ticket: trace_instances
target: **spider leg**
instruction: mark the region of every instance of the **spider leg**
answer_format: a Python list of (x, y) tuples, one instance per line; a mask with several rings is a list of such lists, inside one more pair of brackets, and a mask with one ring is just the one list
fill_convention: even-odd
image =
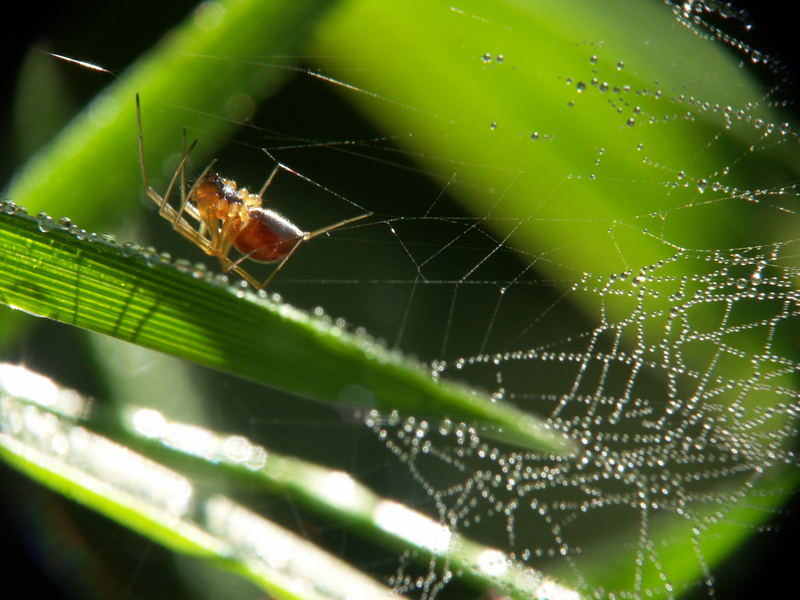
[[(274, 177), (278, 168), (283, 170), (291, 174), (337, 198), (362, 210), (364, 210), (362, 207), (327, 187), (313, 180), (276, 159), (274, 155), (269, 152), (265, 147), (261, 150), (274, 161), (277, 165), (265, 184), (262, 188), (262, 195)], [(365, 216), (372, 214), (368, 212)]]
[[(181, 206), (185, 205), (186, 191), (186, 183), (185, 168), (181, 173), (181, 180), (180, 184), (181, 194)], [(182, 155), (184, 156), (188, 155), (186, 148), (186, 129), (185, 126), (182, 130)]]
[(255, 287), (260, 290), (265, 288), (285, 265), (295, 252), (302, 244), (306, 239), (305, 237), (298, 240), (291, 250), (280, 262), (273, 271), (269, 274), (265, 280)]
[[(186, 151), (184, 144), (183, 157), (171, 180), (167, 190), (163, 197), (151, 186), (145, 165), (144, 156), (140, 98), (136, 93), (136, 106), (137, 134), (140, 168), (143, 182), (147, 196), (159, 207), (159, 215), (170, 221), (177, 232), (200, 248), (208, 254), (214, 255), (209, 240), (194, 228), (182, 215), (185, 209), (194, 219), (201, 220), (194, 205), (187, 204), (186, 197), (183, 191), (185, 184), (185, 169), (189, 155), (195, 146), (195, 140)], [(180, 211), (176, 211), (168, 202), (170, 196), (179, 176), (181, 177), (182, 199)]]
[(262, 198), (267, 189), (271, 184), (278, 171), (283, 167), (282, 163), (276, 162), (276, 166), (272, 170), (270, 174), (261, 188), (258, 194), (258, 196)]
[(248, 220), (242, 221), (238, 216), (228, 216), (230, 217), (223, 221), (222, 226), (217, 233), (215, 247), (217, 256), (222, 260), (226, 260), (221, 264), (226, 271), (230, 270), (239, 264), (242, 260), (237, 260), (234, 264), (227, 258), (233, 245), (235, 239), (246, 224)]
[(248, 282), (254, 289), (258, 290), (263, 289), (263, 286), (259, 285), (259, 281), (254, 278), (244, 269), (241, 267), (237, 266), (231, 268), (231, 269)]
[[(191, 189), (189, 194), (186, 193), (186, 170), (185, 167), (181, 172), (181, 194), (180, 215), (185, 211), (189, 213), (194, 219), (200, 223), (200, 234), (202, 235), (206, 227), (198, 211), (194, 205), (186, 200), (191, 196)], [(184, 127), (182, 137), (182, 154), (186, 155), (191, 152), (197, 142), (195, 139), (187, 152), (186, 147), (186, 130)], [(209, 164), (207, 168), (203, 171), (202, 176), (206, 175), (216, 161), (214, 158)]]
[(355, 217), (347, 218), (335, 223), (310, 232), (305, 233), (302, 239), (303, 241), (307, 241), (313, 238), (339, 228), (343, 226), (363, 219), (373, 215), (373, 213), (365, 213)]
[[(166, 212), (165, 208), (169, 206), (168, 201), (178, 180), (179, 174), (183, 181), (185, 168), (189, 157), (189, 153), (193, 150), (197, 143), (197, 140), (193, 141), (188, 150), (184, 155), (178, 167), (172, 177), (160, 205), (159, 213), (162, 217), (166, 217)], [(182, 201), (181, 209), (177, 214), (173, 222), (173, 226), (183, 211), (183, 203)], [(173, 208), (170, 213), (174, 212)], [(181, 191), (183, 196), (183, 188)]]
[(137, 92), (136, 99), (137, 133), (139, 160), (140, 167), (143, 183), (147, 194), (156, 204), (161, 205), (163, 200), (156, 190), (150, 185), (144, 161), (143, 138), (141, 116), (140, 99)]
[[(201, 217), (202, 217), (191, 203), (189, 202), (192, 198), (197, 190), (197, 187), (213, 167), (216, 160), (212, 160), (195, 181), (188, 194), (181, 193), (181, 204), (178, 208), (177, 215), (173, 223), (173, 226), (185, 211), (189, 212), (194, 217), (199, 220), (204, 221)], [(190, 151), (194, 147), (194, 143), (188, 150)], [(181, 165), (185, 165), (185, 161), (181, 161)], [(173, 182), (175, 181), (175, 177), (173, 177)], [(187, 208), (191, 206), (191, 209)]]
[(184, 219), (180, 219), (174, 229), (178, 233), (193, 243), (207, 254), (212, 256), (216, 255), (209, 239), (200, 234), (197, 230), (193, 228), (191, 224)]
[[(189, 155), (196, 145), (196, 140), (191, 144), (188, 150), (184, 150), (182, 159), (172, 178), (165, 194), (163, 197), (153, 188), (149, 181), (144, 159), (143, 134), (141, 115), (140, 97), (137, 92), (136, 100), (137, 136), (139, 156), (139, 161), (142, 178), (147, 195), (159, 206), (159, 216), (172, 218), (175, 211), (168, 204), (169, 198), (179, 175), (180, 175), (183, 182), (185, 175), (185, 168)], [(176, 223), (181, 213), (174, 220)]]
[[(245, 260), (251, 257), (254, 253), (258, 251), (257, 248), (240, 257), (236, 260), (232, 262), (229, 261), (230, 264), (224, 269), (227, 271), (234, 270)], [(302, 241), (302, 237), (301, 239), (298, 241)]]

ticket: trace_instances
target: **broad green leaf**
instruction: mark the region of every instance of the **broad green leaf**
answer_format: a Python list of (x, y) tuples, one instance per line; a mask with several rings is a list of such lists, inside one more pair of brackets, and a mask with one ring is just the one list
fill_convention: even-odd
[(452, 382), (434, 380), (428, 372), (363, 335), (351, 335), (341, 325), (321, 320), (289, 306), (225, 285), (215, 285), (192, 276), (191, 267), (162, 265), (157, 253), (109, 244), (71, 225), (66, 229), (48, 217), (29, 218), (8, 204), (0, 218), (0, 298), (11, 307), (95, 331), (312, 398), (411, 415), (474, 421), (485, 434), (528, 447), (559, 453), (572, 451), (572, 442), (551, 431), (534, 417)]

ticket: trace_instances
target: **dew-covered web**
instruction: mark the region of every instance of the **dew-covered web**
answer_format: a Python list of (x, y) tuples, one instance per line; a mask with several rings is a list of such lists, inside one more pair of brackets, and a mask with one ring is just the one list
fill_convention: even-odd
[[(409, 141), (417, 135), (442, 138), (427, 148), (446, 148), (447, 137), (474, 125), (366, 87), (358, 80), (315, 71), (310, 76), (358, 103), (390, 104), (400, 114), (415, 113), (448, 126), (428, 131), (406, 123), (387, 136), (270, 143), (276, 152), (296, 147), (338, 149), (344, 168), (380, 169), (392, 190), (347, 189), (342, 195), (377, 213), (370, 222), (336, 236), (350, 245), (350, 253), (332, 259), (325, 275), (289, 266), (279, 286), (289, 301), (318, 303), (429, 364), (433, 377), (465, 381), (541, 417), (579, 443), (578, 456), (561, 457), (525, 451), (484, 439), (468, 425), (427, 420), (415, 415), (369, 415), (368, 422), (387, 453), (364, 470), (381, 468), (404, 488), (405, 499), (463, 535), (498, 548), (525, 565), (559, 577), (589, 597), (672, 597), (695, 585), (702, 595), (715, 596), (714, 564), (720, 540), (757, 531), (791, 493), (797, 463), (794, 442), (798, 402), (797, 181), (789, 174), (798, 139), (796, 129), (780, 117), (782, 87), (727, 100), (718, 80), (698, 81), (676, 63), (673, 82), (643, 81), (637, 55), (630, 55), (598, 37), (569, 40), (583, 60), (562, 71), (525, 63), (501, 45), (463, 57), (483, 86), (541, 74), (563, 85), (551, 123), (536, 107), (525, 130), (505, 122), (502, 112), (480, 123), (487, 148), (486, 161), (475, 164), (458, 152), (424, 149)], [(743, 67), (781, 75), (778, 65), (736, 36), (748, 31), (747, 16), (723, 3), (674, 3), (672, 26), (738, 57)], [(447, 597), (448, 565), (419, 563), (405, 553), (389, 578), (398, 591), (419, 598)], [(608, 146), (560, 122), (568, 111), (611, 122)], [(519, 157), (512, 165), (491, 157), (501, 135)], [(461, 14), (490, 33), (500, 26), (488, 16)], [(663, 137), (677, 133), (692, 140), (677, 153)], [(536, 198), (523, 198), (536, 178), (545, 180)], [(416, 188), (418, 173), (435, 181), (433, 188)], [(685, 568), (701, 582), (693, 585), (677, 570)], [(483, 194), (491, 200), (481, 204), (468, 198)], [(465, 197), (470, 213), (452, 199)]]
[[(539, 98), (515, 98), (530, 109), (515, 108), (514, 117), (490, 104), (469, 116), (418, 103), (399, 92), (372, 89), (364, 72), (339, 74), (335, 68), (301, 70), (293, 85), (336, 92), (374, 116), (384, 106), (400, 116), (379, 132), (327, 129), (331, 118), (302, 112), (294, 122), (279, 99), (268, 108), (274, 120), (247, 130), (249, 146), (261, 145), (309, 178), (274, 184), (280, 209), (280, 185), (336, 190), (318, 210), (309, 203), (285, 210), (311, 229), (366, 208), (375, 216), (301, 249), (273, 285), (291, 304), (320, 307), (428, 364), (433, 378), (463, 381), (542, 418), (579, 444), (572, 457), (532, 452), (483, 438), (468, 424), (435, 421), (419, 415), (369, 413), (367, 422), (379, 444), (351, 447), (351, 473), (384, 495), (396, 496), (468, 538), (499, 549), (520, 564), (551, 574), (588, 597), (675, 597), (689, 588), (714, 598), (717, 587), (712, 569), (728, 541), (758, 531), (792, 493), (797, 461), (794, 443), (798, 400), (798, 232), (797, 130), (783, 114), (785, 88), (737, 84), (734, 95), (716, 70), (724, 54), (741, 62), (740, 70), (780, 80), (784, 71), (747, 42), (748, 17), (723, 2), (665, 3), (673, 15), (626, 47), (608, 31), (568, 33), (560, 42), (573, 59), (559, 64), (535, 63), (497, 33), (514, 29), (502, 13), (481, 14), (452, 5), (447, 18), (467, 20), (472, 38), (458, 51), (475, 88), (505, 86), (509, 93), (527, 94), (526, 81), (535, 77), (552, 87)], [(414, 598), (457, 597), (450, 591), (451, 567), (404, 553), (389, 564), (359, 556), (353, 562), (391, 582), (397, 591)], [(681, 33), (712, 54), (707, 71), (693, 69), (683, 54), (672, 57), (658, 27)], [(270, 417), (243, 406), (253, 437), (260, 438)], [(460, 146), (476, 138), (483, 152), (475, 156)], [(325, 153), (324, 168), (302, 161)]]

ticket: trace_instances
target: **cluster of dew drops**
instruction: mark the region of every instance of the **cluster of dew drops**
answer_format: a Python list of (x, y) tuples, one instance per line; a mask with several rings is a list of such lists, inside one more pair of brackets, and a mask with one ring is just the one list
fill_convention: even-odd
[[(39, 212), (35, 217), (31, 217), (25, 207), (18, 205), (9, 199), (0, 203), (0, 212), (10, 215), (34, 219), (39, 230), (43, 233), (66, 233), (78, 240), (88, 242), (117, 252), (122, 256), (128, 258), (139, 258), (148, 266), (169, 266), (181, 272), (190, 274), (197, 279), (201, 279), (218, 286), (232, 287), (227, 275), (210, 272), (203, 263), (193, 263), (184, 259), (173, 260), (170, 254), (166, 252), (158, 252), (153, 246), (145, 247), (129, 242), (119, 243), (113, 234), (100, 234), (86, 230), (74, 224), (69, 217), (63, 217), (56, 219), (43, 212)], [(246, 282), (242, 282), (232, 285), (240, 296), (246, 288)], [(280, 296), (272, 295), (271, 299), (276, 302), (280, 302)], [(267, 297), (265, 293), (260, 296)]]

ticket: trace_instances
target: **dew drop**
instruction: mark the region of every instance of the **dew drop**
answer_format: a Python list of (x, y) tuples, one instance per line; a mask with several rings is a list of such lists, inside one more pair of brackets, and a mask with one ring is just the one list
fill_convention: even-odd
[(125, 242), (121, 247), (120, 251), (123, 257), (130, 257), (134, 255), (136, 251), (136, 247), (133, 243), (129, 242)]
[(56, 228), (57, 224), (55, 220), (50, 217), (49, 215), (44, 212), (39, 212), (37, 216), (37, 223), (38, 227), (41, 232), (46, 233), (51, 231)]

